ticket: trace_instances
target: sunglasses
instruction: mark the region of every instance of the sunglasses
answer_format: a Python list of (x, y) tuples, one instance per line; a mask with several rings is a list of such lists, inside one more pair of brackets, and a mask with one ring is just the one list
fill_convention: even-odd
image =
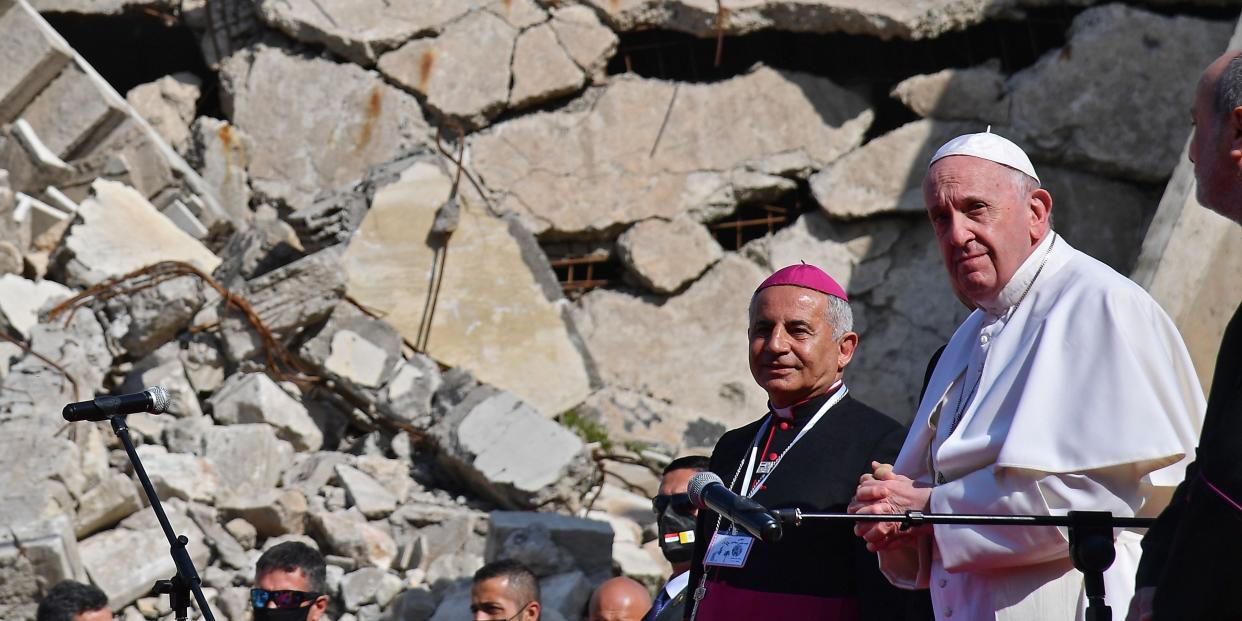
[(663, 495), (665, 494), (656, 495), (652, 500), (653, 511), (658, 514), (662, 513), (670, 506), (679, 513), (686, 514), (690, 513), (694, 508), (688, 493), (678, 493), (680, 494)]
[(276, 608), (285, 609), (299, 608), (305, 602), (312, 602), (322, 594), (290, 590), (282, 590), (270, 591), (258, 588), (251, 588), (251, 600), (253, 608), (265, 608), (269, 602), (275, 603)]

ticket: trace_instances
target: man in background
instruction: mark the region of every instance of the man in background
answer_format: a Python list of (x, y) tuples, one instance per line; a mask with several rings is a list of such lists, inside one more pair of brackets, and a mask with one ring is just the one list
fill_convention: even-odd
[(623, 576), (610, 579), (602, 583), (593, 593), (589, 600), (587, 621), (641, 621), (644, 614), (651, 606), (651, 598), (646, 588), (633, 579)]
[(474, 574), (471, 592), (471, 611), (473, 620), (539, 621), (541, 612), (540, 591), (537, 577), (528, 567), (517, 561), (505, 559), (492, 562), (482, 567)]
[(316, 621), (324, 616), (329, 604), (326, 583), (326, 564), (322, 555), (316, 550), (301, 542), (291, 541), (274, 546), (262, 554), (256, 563), (255, 586), (251, 590), (251, 602), (254, 621)]
[(69, 580), (64, 580), (54, 585), (38, 605), (35, 621), (112, 621), (113, 616), (108, 606), (106, 594), (93, 585), (84, 584)]
[(664, 468), (657, 495), (653, 500), (653, 510), (657, 516), (658, 540), (662, 553), (672, 566), (672, 574), (657, 594), (652, 606), (642, 621), (680, 621), (684, 615), (685, 603), (687, 599), (686, 586), (689, 580), (689, 572), (695, 544), (695, 528), (698, 510), (690, 501), (687, 491), (689, 479), (696, 474), (709, 468), (710, 461), (707, 457), (693, 455), (676, 458)]

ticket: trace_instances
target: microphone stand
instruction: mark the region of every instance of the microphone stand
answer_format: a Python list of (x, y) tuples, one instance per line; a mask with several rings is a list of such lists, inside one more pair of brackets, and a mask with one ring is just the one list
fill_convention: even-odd
[(1059, 526), (1068, 528), (1070, 556), (1075, 568), (1083, 574), (1088, 606), (1085, 615), (1086, 621), (1111, 621), (1111, 609), (1105, 602), (1104, 572), (1115, 560), (1116, 553), (1113, 542), (1113, 528), (1146, 528), (1154, 524), (1155, 518), (1115, 517), (1108, 511), (1070, 511), (1064, 516), (1038, 515), (985, 515), (931, 514), (918, 511), (909, 511), (904, 514), (803, 513), (799, 508), (770, 510), (771, 514), (778, 518), (784, 525), (797, 527), (807, 520), (817, 520), (859, 522), (901, 522), (903, 530), (917, 526), (941, 524), (1025, 526)]
[(201, 588), (201, 582), (187, 548), (189, 540), (186, 536), (175, 534), (160, 501), (132, 443), (127, 424), (123, 415), (116, 414), (109, 417), (112, 428), (121, 441), (170, 546), (170, 553), (175, 565), (177, 573), (170, 579), (157, 581), (151, 590), (152, 595), (168, 594), (177, 621), (187, 621), (191, 592), (205, 621), (215, 621)]

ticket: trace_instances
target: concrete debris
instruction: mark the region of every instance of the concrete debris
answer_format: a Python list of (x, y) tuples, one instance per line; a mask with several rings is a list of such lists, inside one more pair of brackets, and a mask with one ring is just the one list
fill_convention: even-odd
[(189, 275), (166, 280), (152, 287), (136, 291), (127, 296), (119, 296), (108, 301), (104, 306), (105, 315), (111, 317), (107, 332), (119, 350), (135, 358), (142, 358), (150, 354), (182, 332), (206, 302), (205, 285), (197, 278)]
[(287, 221), (293, 227), (307, 252), (313, 252), (323, 248), (347, 242), (361, 223), (368, 207), (366, 198), (358, 193), (352, 192), (323, 192), (316, 195), (311, 204), (289, 215)]
[[(579, 403), (588, 393), (590, 380), (583, 356), (562, 314), (560, 290), (535, 239), (513, 222), (490, 216), (479, 203), (465, 201), (461, 221), (448, 246), (451, 258), (445, 270), (425, 352), (442, 364), (464, 368), (486, 382), (511, 391), (550, 417)], [(343, 261), (348, 278), (348, 293), (357, 303), (384, 317), (409, 342), (419, 341), (436, 249), (423, 243), (439, 206), (449, 198), (452, 179), (434, 163), (420, 159), (401, 172), (399, 180), (379, 190)]]
[(208, 428), (203, 437), (203, 455), (212, 462), (220, 476), (222, 486), (234, 494), (247, 494), (265, 491), (276, 486), (283, 472), (292, 461), (293, 448), (287, 442), (277, 439), (274, 429), (267, 424), (238, 424)]
[(431, 359), (421, 354), (415, 354), (401, 364), (392, 375), (391, 379), (379, 395), (380, 411), (387, 415), (392, 416), (399, 422), (412, 424), (421, 421), (430, 414), (432, 398), (441, 386), (442, 382), (439, 366)]
[(227, 521), (224, 525), (227, 532), (242, 546), (246, 548), (254, 548), (257, 538), (257, 529), (249, 522), (240, 518), (234, 518)]
[(126, 377), (125, 382), (121, 385), (120, 392), (125, 393), (139, 392), (148, 387), (159, 386), (167, 391), (171, 399), (167, 412), (178, 417), (187, 418), (200, 417), (202, 412), (197, 396), (187, 377), (184, 365), (179, 355), (181, 351), (178, 343), (170, 342), (160, 347), (160, 349), (135, 364), (133, 369)]
[[(685, 449), (697, 448), (710, 450), (726, 428), (711, 419), (707, 414), (669, 403), (629, 389), (608, 386), (590, 395), (577, 410), (580, 416), (606, 430), (609, 438), (615, 442), (637, 442), (659, 447), (671, 454), (679, 454)], [(701, 425), (708, 425), (716, 433), (693, 433)]]
[(655, 219), (642, 221), (634, 225), (617, 239), (617, 251), (628, 273), (645, 288), (658, 294), (667, 295), (673, 294), (700, 275), (723, 256), (722, 249), (705, 227), (684, 216), (670, 221)]
[(369, 519), (385, 518), (396, 509), (397, 500), (395, 495), (371, 477), (355, 468), (342, 464), (336, 467), (336, 475), (347, 494), (347, 498), (351, 506), (355, 507), (365, 516)]
[[(105, 373), (111, 365), (112, 356), (105, 339), (103, 329), (92, 312), (77, 312), (66, 321), (36, 324), (31, 330), (30, 341), (31, 349), (44, 357), (26, 354), (12, 364), (0, 391), (0, 421), (7, 425), (17, 421), (26, 421), (46, 429), (58, 427), (59, 417), (50, 417), (47, 413), (60, 411), (66, 403), (88, 399), (102, 390)], [(45, 360), (58, 361), (59, 370)]]
[(248, 161), (252, 187), (261, 195), (284, 203), (292, 210), (306, 207), (319, 189), (338, 187), (360, 176), (371, 165), (394, 159), (401, 151), (426, 141), (428, 130), (415, 98), (383, 83), (379, 76), (355, 66), (338, 64), (328, 60), (295, 55), (280, 49), (262, 45), (231, 57), (222, 64), (220, 74), (223, 108), (235, 125), (251, 137), (255, 145)]
[(596, 234), (612, 231), (628, 223), (654, 217), (671, 219), (684, 213), (703, 221), (732, 212), (740, 200), (791, 191), (795, 180), (821, 168), (860, 144), (873, 115), (862, 98), (822, 78), (758, 66), (747, 74), (714, 84), (681, 84), (624, 76), (586, 95), (583, 103), (561, 111), (524, 116), (501, 124), (476, 136), (471, 142), (475, 167), (485, 185), (498, 194), (501, 208), (520, 214), (526, 227), (537, 233)]
[(395, 597), (390, 606), (385, 612), (387, 621), (427, 621), (435, 614), (437, 601), (434, 595), (428, 590), (424, 588), (414, 588), (405, 590)]
[(284, 472), (281, 487), (298, 489), (302, 491), (308, 496), (314, 495), (336, 477), (336, 466), (341, 465), (353, 465), (358, 461), (354, 455), (332, 451), (319, 451), (308, 453), (300, 453), (295, 456), (293, 464)]
[[(91, 582), (103, 590), (108, 596), (109, 607), (118, 610), (148, 593), (155, 581), (170, 578), (175, 574), (176, 568), (169, 553), (169, 545), (164, 533), (157, 524), (134, 529), (122, 528), (106, 531), (92, 536), (82, 541), (79, 546), (82, 563)], [(210, 552), (198, 527), (186, 517), (170, 510), (169, 517), (175, 533), (189, 537), (189, 553), (196, 567), (206, 567)]]
[(373, 567), (364, 567), (344, 576), (341, 583), (341, 603), (347, 611), (355, 612), (365, 605), (377, 602), (381, 594), (388, 598), (382, 604), (387, 604), (393, 598), (391, 580), (396, 580), (400, 589), (400, 579), (381, 568)]
[(580, 571), (572, 571), (545, 577), (540, 580), (540, 588), (541, 602), (546, 609), (567, 619), (576, 619), (580, 617), (588, 602), (594, 587), (591, 581)]
[[(441, 466), (463, 485), (503, 507), (518, 509), (553, 506), (560, 506), (572, 511), (580, 505), (587, 490), (593, 483), (595, 471), (582, 442), (576, 435), (541, 415), (512, 394), (482, 384), (473, 390), (430, 430), (442, 449), (437, 458)], [(539, 460), (527, 459), (525, 455), (541, 455)], [(514, 451), (512, 447), (522, 447), (522, 451)]]
[(91, 185), (92, 195), (81, 204), (77, 214), (81, 221), (70, 228), (63, 248), (72, 254), (67, 269), (69, 280), (84, 284), (93, 284), (107, 278), (119, 276), (157, 262), (170, 260), (185, 261), (206, 272), (212, 271), (221, 260), (198, 241), (177, 227), (161, 214), (134, 189), (115, 182), (100, 180)]
[(250, 227), (236, 232), (230, 236), (220, 251), (223, 261), (211, 276), (228, 289), (237, 289), (243, 287), (246, 280), (256, 278), (294, 261), (303, 256), (301, 243), (290, 225), (279, 219), (275, 210), (262, 205), (253, 215)]
[(396, 366), (401, 360), (401, 335), (387, 322), (369, 317), (350, 304), (342, 303), (337, 306), (327, 324), (313, 337), (304, 344), (301, 350), (302, 357), (308, 361), (314, 363), (339, 381), (346, 382), (362, 390), (378, 388), (387, 382)]
[(417, 485), (410, 477), (410, 466), (408, 460), (393, 459), (377, 456), (364, 455), (357, 458), (356, 465), (357, 469), (373, 479), (395, 497), (396, 505), (404, 505)]
[(803, 261), (820, 267), (845, 287), (851, 297), (867, 292), (882, 284), (893, 259), (887, 255), (900, 234), (900, 229), (882, 220), (843, 222), (831, 219), (822, 212), (801, 214), (795, 222), (775, 234), (752, 242), (742, 249), (742, 254), (773, 271)]
[(489, 559), (511, 558), (527, 564), (537, 575), (546, 576), (576, 570), (593, 579), (611, 577), (612, 561), (611, 551), (614, 534), (612, 527), (606, 522), (549, 513), (497, 511), (491, 513), (485, 556)]
[(290, 442), (297, 451), (316, 451), (323, 445), (322, 433), (301, 403), (286, 392), (264, 373), (246, 373), (232, 376), (217, 390), (207, 402), (217, 423), (225, 425), (234, 425), (240, 423), (266, 423), (275, 429), (278, 437)]
[(390, 534), (377, 526), (366, 522), (361, 513), (352, 513), (347, 511), (319, 512), (311, 511), (309, 524), (318, 539), (323, 542), (328, 552), (354, 559), (358, 562), (384, 568), (390, 567), (397, 554), (397, 547)]
[(200, 393), (210, 393), (222, 384), (225, 378), (225, 362), (217, 339), (212, 335), (201, 332), (190, 334), (184, 341), (184, 346), (181, 350), (179, 356), (185, 371), (186, 377), (194, 390)]
[(545, 23), (525, 31), (518, 37), (513, 53), (512, 66), (512, 87), (509, 97), (509, 107), (522, 108), (573, 93), (582, 87), (586, 79), (582, 69), (576, 64), (567, 51), (559, 42), (555, 31), (551, 25)]
[(897, 84), (890, 94), (921, 117), (943, 120), (977, 120), (999, 125), (1008, 125), (1010, 120), (1009, 101), (1005, 95), (1005, 75), (1001, 73), (999, 60), (994, 59), (981, 65), (962, 69), (947, 69), (931, 74), (913, 76)]
[(600, 22), (595, 12), (588, 7), (580, 5), (569, 5), (559, 7), (553, 10), (550, 24), (557, 36), (558, 41), (565, 49), (573, 60), (592, 82), (600, 83), (604, 81), (607, 64), (617, 50), (619, 40), (616, 34)]
[(250, 495), (225, 495), (215, 505), (223, 518), (227, 520), (240, 518), (253, 525), (258, 535), (265, 538), (293, 534), (302, 534), (305, 530), (305, 522), (309, 509), (306, 496), (296, 490), (283, 490), (270, 489)]
[(1130, 274), (1136, 264), (1147, 224), (1151, 222), (1159, 202), (1159, 196), (1138, 186), (1068, 168), (1039, 164), (1038, 172), (1043, 186), (1053, 195), (1056, 212), (1055, 229), (1075, 247), (1124, 274)]
[(22, 118), (31, 125), (43, 145), (62, 159), (70, 159), (87, 151), (121, 123), (125, 116), (125, 103), (114, 92), (100, 89), (97, 83), (84, 71), (75, 64), (69, 64), (22, 112)]
[(49, 280), (31, 281), (14, 274), (4, 274), (0, 279), (0, 312), (8, 325), (24, 338), (29, 338), (31, 330), (38, 321), (38, 311), (45, 307), (62, 301), (72, 296), (75, 292), (60, 284)]
[(114, 525), (135, 512), (143, 509), (144, 503), (140, 500), (137, 486), (128, 476), (114, 471), (99, 481), (83, 493), (79, 499), (75, 512), (74, 532), (77, 537), (82, 538)]
[(175, 151), (185, 153), (190, 143), (190, 124), (194, 121), (198, 100), (201, 95), (202, 80), (192, 73), (179, 72), (133, 88), (126, 94), (126, 100)]
[(33, 619), (38, 599), (49, 585), (67, 579), (83, 580), (85, 576), (79, 556), (79, 550), (69, 520), (62, 514), (45, 519), (21, 523), (8, 522), (0, 537), (0, 611), (6, 618), (23, 618)]
[(228, 122), (207, 117), (198, 117), (189, 128), (189, 158), (202, 176), (206, 185), (215, 195), (222, 209), (241, 222), (250, 217), (249, 154), (255, 149), (253, 141), (247, 134)]
[(0, 31), (7, 35), (0, 40), (0, 57), (6, 58), (6, 69), (0, 77), (0, 123), (12, 122), (44, 87), (51, 82), (72, 59), (73, 52), (64, 39), (51, 28), (24, 2), (18, 2), (7, 10), (0, 9)]
[[(255, 546), (254, 527), (239, 518), (233, 519), (249, 527), (251, 537), (243, 542), (233, 536), (229, 530), (221, 526), (218, 512), (208, 506), (191, 504), (188, 510), (188, 515), (203, 532), (205, 540), (221, 563), (226, 567), (237, 571), (248, 572), (253, 570), (253, 560), (247, 550)], [(231, 586), (231, 572), (227, 583), (218, 586)]]

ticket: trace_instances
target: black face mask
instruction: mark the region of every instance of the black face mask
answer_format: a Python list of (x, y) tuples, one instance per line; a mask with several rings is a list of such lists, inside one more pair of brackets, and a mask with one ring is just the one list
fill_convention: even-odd
[(300, 607), (298, 608), (285, 609), (277, 608), (252, 608), (253, 616), (254, 621), (307, 621), (311, 607)]
[(657, 522), (659, 533), (659, 541), (661, 550), (666, 559), (673, 564), (689, 562), (692, 558), (694, 549), (696, 518), (681, 511), (686, 509), (670, 504), (659, 513)]

